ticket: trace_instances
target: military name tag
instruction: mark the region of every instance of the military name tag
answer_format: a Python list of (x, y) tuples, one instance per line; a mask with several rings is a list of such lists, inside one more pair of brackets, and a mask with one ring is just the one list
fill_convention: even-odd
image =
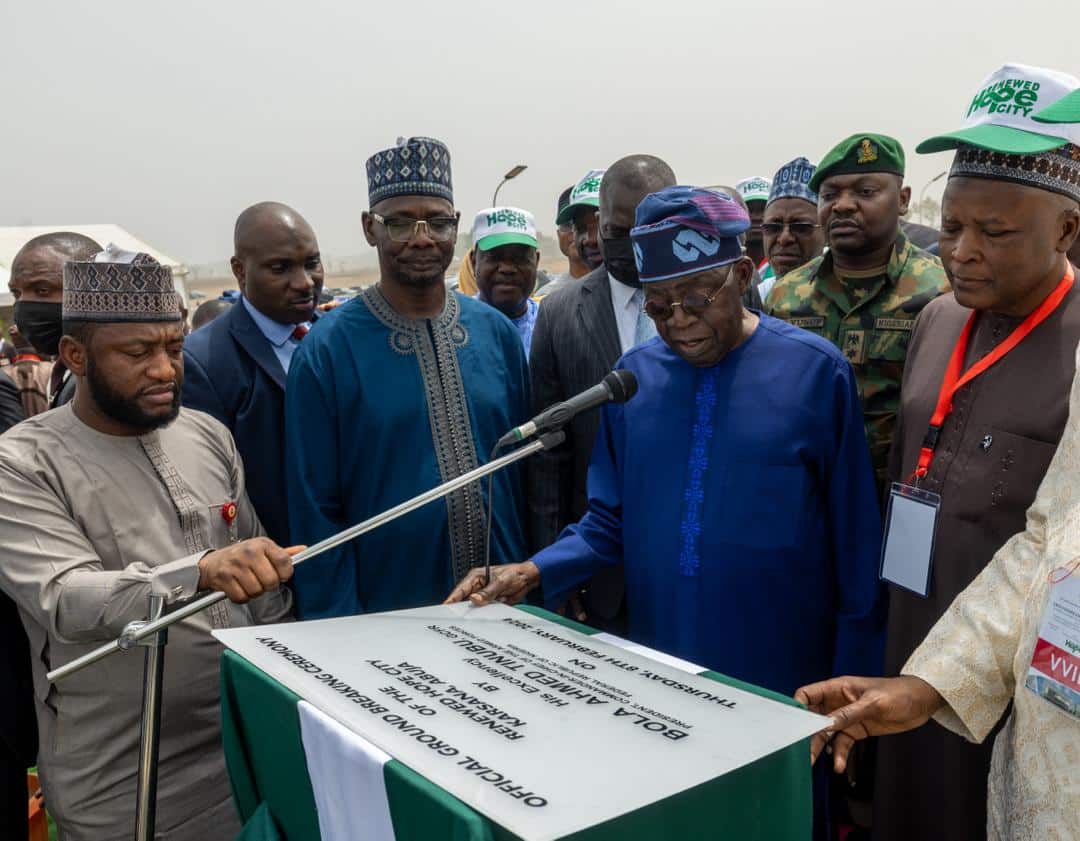
[(878, 330), (896, 330), (912, 332), (914, 324), (914, 319), (880, 318), (876, 318), (874, 324), (874, 328)]
[(806, 317), (793, 317), (787, 322), (793, 326), (805, 329), (819, 329), (823, 328), (825, 324), (825, 320), (824, 316), (810, 316)]
[(881, 579), (925, 598), (928, 594), (937, 518), (941, 502), (941, 495), (900, 483), (893, 483), (890, 491), (881, 556)]

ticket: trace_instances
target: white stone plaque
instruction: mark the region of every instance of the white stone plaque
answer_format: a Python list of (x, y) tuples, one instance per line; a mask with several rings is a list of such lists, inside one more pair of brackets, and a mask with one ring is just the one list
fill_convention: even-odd
[(525, 840), (549, 841), (608, 820), (707, 781), (770, 754), (827, 727), (826, 718), (704, 678), (501, 604), (480, 608), (462, 604), (327, 620), (213, 631), (222, 643), (348, 728)]

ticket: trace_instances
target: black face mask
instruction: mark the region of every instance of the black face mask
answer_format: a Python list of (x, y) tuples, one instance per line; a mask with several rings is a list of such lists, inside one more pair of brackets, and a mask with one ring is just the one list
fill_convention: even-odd
[(58, 355), (60, 340), (62, 336), (62, 304), (58, 302), (24, 301), (19, 300), (14, 304), (14, 320), (20, 333), (40, 353), (52, 356)]
[(600, 243), (604, 258), (604, 265), (611, 276), (620, 283), (633, 288), (640, 288), (641, 284), (634, 255), (631, 238), (628, 236), (610, 239), (600, 236)]

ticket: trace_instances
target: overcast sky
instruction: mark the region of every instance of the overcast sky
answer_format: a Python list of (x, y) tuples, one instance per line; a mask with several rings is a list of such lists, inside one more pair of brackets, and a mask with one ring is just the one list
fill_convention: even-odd
[(0, 5), (0, 88), (5, 115), (0, 153), (0, 225), (117, 222), (167, 253), (192, 264), (228, 258), (234, 217), (250, 202), (273, 199), (292, 204), (313, 223), (325, 255), (363, 254), (359, 215), (367, 206), (364, 160), (402, 135), (425, 134), (443, 139), (451, 148), (456, 201), (465, 218), (486, 205), (503, 172), (521, 162), (529, 171), (503, 188), (500, 201), (534, 211), (542, 230), (551, 231), (557, 194), (586, 171), (633, 152), (655, 153), (669, 162), (683, 184), (731, 183), (746, 175), (768, 175), (797, 154), (817, 160), (834, 142), (853, 132), (880, 131), (900, 138), (909, 154), (908, 180), (915, 192), (950, 163), (950, 155), (916, 156), (912, 149), (924, 136), (957, 127), (982, 78), (1007, 61), (1041, 64), (1080, 75), (1076, 0), (876, 2), (872, 0), (722, 3), (717, 0), (496, 2), (407, 0), (187, 0), (170, 3), (142, 0), (4, 0)]

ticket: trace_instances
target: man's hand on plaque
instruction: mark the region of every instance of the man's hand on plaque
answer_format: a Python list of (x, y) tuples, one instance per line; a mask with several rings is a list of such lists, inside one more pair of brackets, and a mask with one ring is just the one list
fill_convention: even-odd
[(527, 562), (494, 566), (490, 567), (491, 581), (486, 581), (485, 569), (481, 567), (472, 569), (453, 590), (444, 604), (456, 603), (469, 599), (474, 605), (481, 606), (497, 602), (513, 605), (519, 602), (540, 583), (540, 570), (531, 560)]
[(231, 601), (242, 604), (265, 593), (274, 591), (293, 574), (292, 556), (302, 551), (305, 547), (297, 546), (284, 549), (268, 538), (260, 537), (242, 541), (204, 555), (198, 562), (199, 578), (198, 589), (224, 592)]
[(840, 774), (845, 770), (849, 754), (855, 742), (868, 737), (899, 733), (922, 726), (945, 702), (931, 685), (917, 677), (871, 678), (844, 676), (806, 686), (797, 690), (794, 697), (813, 712), (830, 716), (834, 722), (833, 727), (813, 737), (811, 762), (815, 762), (823, 749), (831, 749), (835, 771)]

